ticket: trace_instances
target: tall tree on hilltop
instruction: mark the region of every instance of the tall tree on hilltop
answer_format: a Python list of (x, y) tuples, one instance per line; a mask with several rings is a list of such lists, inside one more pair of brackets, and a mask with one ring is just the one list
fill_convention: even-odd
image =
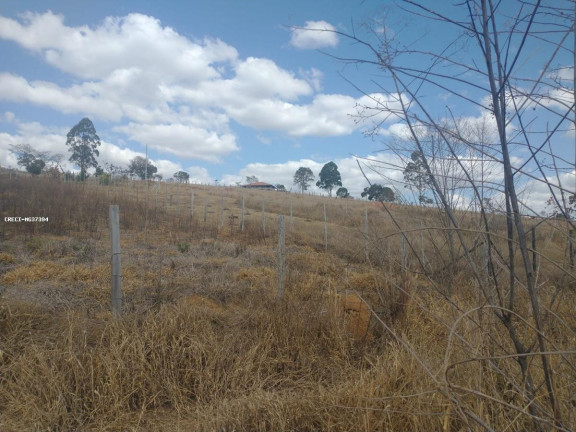
[(310, 183), (314, 181), (315, 177), (311, 169), (307, 167), (300, 167), (296, 172), (293, 179), (293, 183), (299, 187), (302, 193), (308, 189)]
[(334, 187), (338, 186), (342, 186), (341, 176), (338, 170), (338, 166), (333, 162), (327, 162), (323, 167), (319, 175), (319, 180), (316, 184), (319, 188), (327, 190), (330, 197), (332, 196), (332, 191)]
[(98, 148), (101, 144), (100, 139), (91, 120), (87, 118), (83, 118), (80, 122), (71, 129), (67, 135), (67, 139), (66, 144), (72, 154), (69, 160), (80, 167), (80, 179), (83, 180), (86, 178), (87, 170), (91, 167), (96, 168), (98, 165), (96, 158), (99, 154)]
[(426, 169), (425, 158), (421, 151), (412, 151), (411, 158), (412, 161), (407, 164), (403, 172), (405, 182), (408, 183), (404, 186), (411, 189), (414, 188), (418, 191), (418, 201), (421, 205), (426, 204), (432, 204), (432, 199), (425, 195), (426, 191), (432, 188), (432, 180)]
[(146, 178), (151, 179), (158, 169), (149, 160), (147, 161), (145, 157), (137, 156), (131, 160), (128, 169), (129, 173), (136, 175), (143, 180)]
[(343, 187), (340, 187), (336, 192), (336, 196), (340, 198), (346, 198), (350, 197), (350, 194), (347, 188)]
[(179, 171), (175, 173), (174, 172), (173, 177), (180, 183), (188, 183), (189, 179), (189, 175), (187, 172), (181, 171)]
[(391, 188), (387, 187), (377, 184), (373, 184), (369, 187), (366, 187), (361, 194), (362, 197), (367, 197), (368, 200), (375, 201), (393, 202), (396, 198), (394, 192)]
[(39, 175), (48, 163), (52, 163), (52, 166), (57, 170), (56, 166), (58, 166), (63, 156), (59, 154), (52, 153), (48, 151), (40, 151), (33, 148), (30, 144), (22, 143), (18, 144), (10, 145), (10, 152), (16, 156), (18, 165), (23, 166), (27, 171), (33, 175)]

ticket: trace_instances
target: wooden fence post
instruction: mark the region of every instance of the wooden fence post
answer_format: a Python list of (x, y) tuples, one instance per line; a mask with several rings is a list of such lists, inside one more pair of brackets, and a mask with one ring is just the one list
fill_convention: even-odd
[(285, 277), (285, 220), (284, 215), (279, 215), (278, 218), (278, 283), (278, 296), (281, 300), (283, 297)]
[(111, 300), (112, 312), (119, 317), (121, 315), (122, 301), (122, 278), (121, 261), (120, 240), (119, 209), (118, 205), (110, 205), (109, 210), (109, 215), (111, 238), (111, 273), (112, 277), (111, 296)]

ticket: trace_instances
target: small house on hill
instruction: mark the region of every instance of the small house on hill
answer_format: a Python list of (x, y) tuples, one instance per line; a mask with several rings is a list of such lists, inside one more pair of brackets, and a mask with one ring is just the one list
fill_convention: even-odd
[(274, 185), (262, 182), (253, 182), (255, 183), (251, 183), (241, 186), (244, 188), (254, 189), (267, 190), (276, 190), (276, 188)]

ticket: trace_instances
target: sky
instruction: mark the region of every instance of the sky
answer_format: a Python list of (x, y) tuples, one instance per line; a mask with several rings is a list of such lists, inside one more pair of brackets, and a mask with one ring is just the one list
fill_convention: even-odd
[[(358, 106), (399, 106), (398, 93), (393, 91), (390, 81), (374, 66), (349, 64), (337, 58), (370, 57), (365, 47), (326, 29), (345, 33), (406, 35), (423, 50), (448, 43), (457, 33), (435, 31), (434, 24), (414, 17), (402, 20), (391, 2), (368, 0), (271, 1), (267, 0), (160, 1), (146, 0), (0, 0), (0, 166), (16, 167), (16, 158), (8, 151), (11, 144), (28, 143), (36, 148), (69, 155), (65, 145), (67, 132), (85, 116), (91, 119), (101, 140), (99, 163), (126, 166), (133, 157), (147, 154), (165, 180), (184, 169), (195, 183), (234, 185), (245, 181), (246, 176), (295, 189), (291, 179), (300, 166), (310, 167), (317, 178), (323, 164), (332, 161), (338, 165), (344, 184), (356, 198), (368, 184), (358, 167), (356, 156), (391, 160), (383, 140), (404, 128), (395, 117), (376, 115), (359, 122)], [(457, 104), (452, 93), (436, 89), (424, 95), (426, 101), (439, 117), (446, 115), (445, 107)], [(559, 137), (564, 157), (574, 161), (573, 130)], [(487, 112), (471, 104), (457, 113), (476, 122), (484, 121)], [(386, 184), (402, 177), (401, 171), (387, 171), (384, 179), (368, 169), (370, 180)], [(569, 56), (557, 61), (559, 67), (574, 67)], [(529, 57), (521, 67), (538, 69)], [(469, 93), (468, 97), (479, 102), (486, 95)], [(365, 136), (377, 124), (378, 136)], [(526, 155), (519, 152), (515, 161), (521, 164)], [(69, 162), (64, 162), (64, 169), (79, 169)], [(541, 207), (542, 194), (532, 204)], [(544, 55), (537, 48), (532, 56)]]

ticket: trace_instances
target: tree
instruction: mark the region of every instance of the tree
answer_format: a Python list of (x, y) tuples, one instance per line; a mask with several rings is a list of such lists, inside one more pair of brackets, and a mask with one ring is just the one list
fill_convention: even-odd
[(36, 159), (26, 166), (26, 170), (33, 175), (39, 175), (42, 171), (45, 166), (45, 162), (40, 159)]
[(46, 151), (38, 151), (28, 144), (16, 144), (14, 145), (10, 145), (10, 152), (14, 154), (17, 158), (17, 164), (25, 168), (27, 172), (31, 173), (33, 175), (39, 175), (49, 162), (53, 166), (58, 165), (62, 158), (62, 155)]
[(67, 139), (66, 144), (72, 154), (69, 160), (80, 167), (80, 179), (83, 180), (86, 178), (87, 170), (92, 167), (95, 168), (99, 166), (96, 158), (99, 154), (98, 148), (101, 144), (99, 136), (97, 134), (93, 124), (88, 118), (83, 118), (80, 122), (71, 129), (67, 135)]
[(344, 187), (340, 187), (336, 192), (336, 196), (340, 198), (348, 198), (350, 195), (348, 189)]
[(421, 205), (433, 203), (432, 199), (426, 196), (424, 193), (432, 187), (432, 180), (426, 169), (426, 160), (421, 151), (413, 151), (411, 155), (411, 162), (408, 163), (403, 171), (404, 179), (406, 183), (405, 187), (411, 189), (415, 188), (418, 193), (418, 201)]
[(282, 184), (277, 184), (276, 187), (277, 191), (281, 191), (285, 192), (286, 191), (286, 187)]
[(174, 172), (173, 177), (180, 183), (188, 183), (189, 179), (189, 175), (187, 172), (181, 171), (179, 171), (175, 173)]
[(300, 167), (296, 172), (293, 179), (293, 183), (299, 187), (302, 194), (307, 190), (309, 186), (315, 179), (315, 177), (311, 169), (307, 167)]
[(132, 174), (137, 176), (143, 180), (146, 178), (152, 178), (157, 171), (157, 167), (155, 166), (148, 159), (148, 163), (146, 166), (146, 158), (139, 156), (137, 156), (131, 160), (128, 169), (129, 174)]
[(324, 165), (319, 175), (319, 180), (316, 184), (317, 187), (327, 190), (330, 197), (332, 196), (332, 191), (334, 187), (338, 186), (342, 186), (341, 176), (338, 170), (338, 166), (333, 162), (329, 162)]
[(259, 182), (259, 180), (257, 176), (246, 176), (246, 183), (248, 184), (255, 183)]
[(395, 201), (395, 196), (394, 192), (391, 188), (387, 187), (377, 184), (372, 184), (369, 188), (367, 186), (361, 194), (362, 198), (367, 197), (368, 200), (375, 201), (391, 202)]

